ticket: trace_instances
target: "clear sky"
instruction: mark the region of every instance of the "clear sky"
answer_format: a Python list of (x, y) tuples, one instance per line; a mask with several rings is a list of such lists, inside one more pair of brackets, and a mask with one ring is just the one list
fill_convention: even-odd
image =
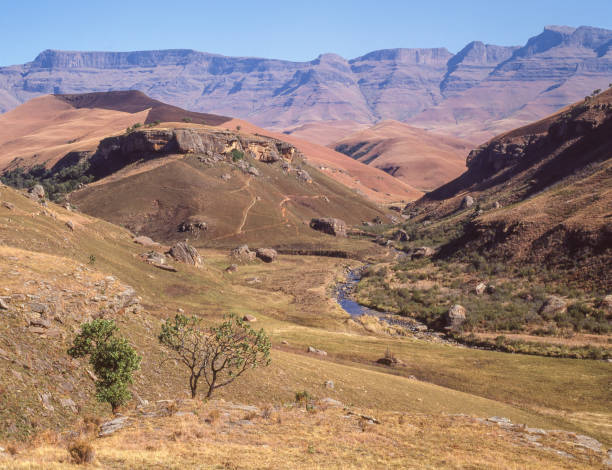
[(503, 45), (521, 45), (549, 24), (576, 26), (586, 25), (612, 29), (612, 0), (330, 0), (277, 1), (273, 0), (195, 0), (130, 0), (114, 1), (78, 0), (17, 1), (1, 0), (0, 7), (0, 66), (31, 61), (43, 49), (124, 51), (153, 49), (184, 48), (235, 56), (254, 56), (304, 61), (312, 59), (325, 52), (335, 52), (346, 58), (353, 58), (376, 49), (403, 47), (445, 47), (455, 53), (469, 42), (478, 39), (487, 43)]

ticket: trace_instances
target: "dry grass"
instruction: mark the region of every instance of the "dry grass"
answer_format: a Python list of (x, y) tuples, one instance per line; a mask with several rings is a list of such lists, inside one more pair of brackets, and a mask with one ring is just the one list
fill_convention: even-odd
[[(313, 469), (388, 468), (392, 469), (419, 468), (454, 469), (460, 468), (487, 469), (577, 469), (599, 468), (603, 454), (572, 444), (574, 438), (567, 433), (557, 432), (534, 438), (528, 430), (517, 427), (510, 429), (465, 416), (390, 413), (373, 410), (361, 410), (351, 416), (341, 409), (333, 408), (308, 413), (298, 408), (287, 408), (279, 412), (282, 420), (236, 420), (241, 412), (222, 402), (203, 406), (224, 410), (224, 417), (214, 426), (208, 424), (201, 413), (143, 420), (116, 434), (93, 442), (96, 459), (90, 468), (121, 469), (128, 468), (136, 470), (161, 467), (169, 469), (224, 468), (249, 469), (278, 468)], [(77, 468), (69, 460), (64, 449), (54, 445), (44, 445), (15, 456), (0, 458), (0, 469), (62, 469)], [(375, 415), (381, 424), (375, 424), (360, 415)], [(571, 453), (572, 458), (563, 456), (559, 451)]]

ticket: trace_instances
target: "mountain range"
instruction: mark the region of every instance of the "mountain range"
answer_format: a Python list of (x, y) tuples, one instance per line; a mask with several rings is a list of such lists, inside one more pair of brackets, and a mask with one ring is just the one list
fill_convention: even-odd
[(348, 60), (335, 54), (324, 54), (311, 61), (299, 62), (260, 58), (230, 57), (184, 49), (128, 52), (86, 52), (47, 50), (39, 54), (32, 62), (0, 68), (0, 111), (5, 112), (34, 97), (44, 94), (60, 94), (132, 89), (137, 89), (156, 99), (187, 109), (244, 118), (258, 125), (279, 130), (315, 121), (348, 121), (371, 125), (383, 120), (392, 119), (458, 136), (477, 143), (498, 133), (531, 122), (608, 85), (612, 75), (612, 31), (590, 27), (549, 26), (521, 47), (494, 46), (474, 40), (455, 55), (444, 48), (379, 50)]

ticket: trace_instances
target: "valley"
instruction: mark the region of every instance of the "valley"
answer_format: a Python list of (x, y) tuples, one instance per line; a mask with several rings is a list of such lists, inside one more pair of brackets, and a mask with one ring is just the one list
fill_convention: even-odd
[[(612, 363), (611, 220), (612, 88), (582, 91), (607, 75), (609, 30), (550, 27), (522, 47), (502, 47), (472, 43), (455, 56), (444, 49), (377, 51), (350, 61), (329, 53), (308, 64), (238, 59), (183, 50), (118, 53), (43, 52), (33, 63), (0, 70), (17, 84), (19, 72), (43, 91), (49, 87), (39, 68), (64, 77), (53, 96), (14, 87), (0, 126), (0, 469), (135, 468), (483, 468), (606, 468), (612, 466)], [(172, 94), (168, 104), (134, 90), (96, 91), (109, 76), (130, 88), (133, 74), (146, 63), (153, 84), (179, 60), (189, 74), (197, 63), (202, 85), (214, 75), (246, 74), (232, 93)], [(253, 96), (251, 67), (274, 67), (284, 84), (272, 75), (260, 83), (258, 94), (276, 84), (278, 95), (291, 96), (295, 105), (278, 108), (277, 98)], [(400, 82), (415, 76), (429, 94), (407, 92)], [(242, 370), (217, 389), (212, 387), (225, 366)], [(394, 70), (385, 87), (379, 86), (381, 63)], [(567, 76), (571, 64), (596, 63), (587, 79), (580, 66)], [(315, 81), (314, 106), (298, 105)], [(246, 92), (265, 108), (245, 112)], [(151, 96), (165, 98), (169, 87), (147, 87)], [(198, 375), (189, 357), (207, 354)], [(499, 97), (488, 107), (471, 95)], [(333, 79), (353, 74), (362, 78), (337, 84)], [(80, 82), (82, 69), (90, 70), (86, 87)]]

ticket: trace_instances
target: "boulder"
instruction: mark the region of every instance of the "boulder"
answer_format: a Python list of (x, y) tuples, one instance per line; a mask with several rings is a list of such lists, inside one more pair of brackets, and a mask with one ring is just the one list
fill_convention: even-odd
[(45, 328), (46, 329), (51, 327), (51, 322), (41, 317), (42, 318), (37, 318), (30, 320), (30, 326), (41, 328)]
[(425, 247), (419, 247), (415, 249), (412, 253), (411, 257), (412, 259), (416, 259), (427, 258), (432, 256), (435, 254), (435, 250), (432, 248), (424, 246)]
[(194, 217), (190, 217), (186, 220), (179, 224), (178, 229), (179, 232), (183, 232), (198, 233), (201, 231), (206, 231), (208, 228), (207, 222), (201, 218), (196, 216)]
[(320, 231), (327, 234), (340, 237), (346, 237), (346, 224), (343, 220), (335, 218), (313, 218), (310, 223), (310, 227), (315, 230)]
[(322, 356), (327, 356), (327, 352), (323, 350), (317, 349), (311, 346), (309, 346), (307, 350), (308, 353), (314, 354)]
[(2, 202), (2, 206), (7, 209), (10, 210), (14, 210), (14, 204), (4, 201), (6, 202)]
[(539, 314), (545, 319), (549, 319), (553, 318), (557, 314), (564, 313), (567, 309), (567, 302), (563, 299), (557, 296), (551, 295), (545, 301), (539, 310)]
[(238, 265), (234, 264), (232, 264), (226, 268), (225, 271), (228, 272), (236, 272), (238, 269)]
[(475, 290), (476, 295), (481, 295), (486, 291), (487, 285), (483, 282), (481, 282), (476, 285)]
[(312, 183), (312, 179), (309, 173), (306, 171), (302, 169), (297, 169), (296, 171), (296, 175), (298, 179), (298, 180), (309, 183)]
[(155, 251), (150, 251), (141, 255), (141, 258), (146, 262), (150, 264), (166, 265), (167, 264), (167, 260), (165, 256), (161, 253), (159, 253)]
[(447, 329), (455, 329), (461, 326), (466, 320), (466, 316), (467, 312), (465, 308), (458, 304), (454, 304), (448, 311), (445, 316), (446, 326)]
[(251, 261), (255, 260), (256, 256), (256, 253), (250, 250), (247, 244), (239, 246), (231, 251), (231, 255), (232, 257), (244, 262)]
[(146, 236), (138, 236), (133, 239), (134, 243), (136, 243), (146, 247), (153, 246), (159, 246), (159, 243), (158, 243), (154, 241), (150, 238)]
[(0, 310), (8, 310), (9, 308), (8, 302), (5, 299), (1, 298), (0, 299)]
[(258, 319), (254, 316), (249, 314), (247, 314), (243, 316), (242, 320), (246, 322), (256, 322), (257, 320)]
[(42, 200), (45, 198), (45, 191), (43, 186), (39, 184), (37, 184), (28, 190), (28, 194), (30, 198), (37, 201)]
[(74, 231), (75, 226), (73, 222), (70, 220), (69, 220), (64, 224), (72, 231)]
[(500, 203), (497, 201), (495, 201), (494, 204), (494, 209), (498, 209), (502, 207)]
[(276, 259), (277, 255), (277, 254), (276, 250), (269, 248), (260, 248), (256, 250), (256, 257), (267, 263), (271, 263), (272, 262)]
[(247, 171), (248, 173), (249, 174), (253, 176), (258, 176), (260, 175), (259, 171), (256, 167), (252, 166), (250, 166)]
[(394, 234), (393, 236), (394, 240), (402, 242), (406, 242), (409, 241), (409, 237), (406, 231), (402, 230), (397, 230)]
[(335, 387), (335, 385), (333, 381), (331, 380), (327, 380), (324, 384), (325, 388), (333, 390)]
[(474, 200), (472, 196), (466, 195), (462, 200), (461, 204), (461, 208), (464, 209), (472, 207), (474, 203)]
[(173, 258), (178, 261), (186, 264), (190, 264), (198, 267), (202, 265), (202, 259), (200, 255), (197, 250), (186, 241), (184, 242), (178, 242), (167, 252)]
[(78, 409), (75, 403), (72, 399), (68, 398), (61, 398), (60, 401), (61, 406), (65, 408), (70, 409), (74, 414), (78, 413)]
[(98, 434), (99, 437), (103, 437), (108, 436), (114, 433), (123, 428), (127, 425), (128, 421), (128, 417), (121, 416), (109, 421), (104, 423), (100, 425), (100, 430)]
[(337, 400), (330, 397), (327, 397), (322, 399), (317, 402), (321, 405), (328, 407), (344, 407), (343, 403)]

